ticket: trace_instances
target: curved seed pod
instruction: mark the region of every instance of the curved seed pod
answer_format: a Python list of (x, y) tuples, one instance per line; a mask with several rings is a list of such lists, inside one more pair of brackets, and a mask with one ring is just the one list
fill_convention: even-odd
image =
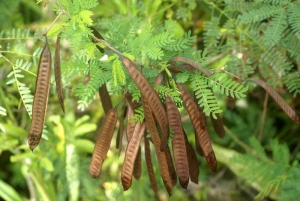
[(123, 98), (122, 103), (121, 114), (119, 118), (119, 127), (117, 136), (116, 141), (116, 148), (119, 149), (119, 156), (122, 150), (122, 142), (123, 138), (124, 124), (124, 119), (126, 115), (126, 109), (125, 111), (126, 105), (126, 100), (124, 99)]
[(285, 101), (275, 90), (266, 83), (263, 81), (259, 79), (258, 79), (253, 78), (248, 80), (255, 82), (256, 83), (265, 89), (268, 93), (275, 101), (281, 108), (291, 120), (293, 120), (296, 124), (300, 124), (300, 118), (298, 115)]
[(51, 53), (48, 46), (47, 37), (45, 37), (46, 41), (43, 49), (41, 55), (39, 62), (37, 78), (36, 79), (36, 86), (33, 103), (32, 110), (32, 119), (30, 127), (30, 129), (28, 137), (28, 143), (31, 150), (33, 151), (38, 144), (40, 140), (42, 133), (45, 120), (46, 113), (49, 93), (50, 84), (51, 68)]
[(113, 108), (112, 105), (111, 99), (107, 89), (106, 84), (104, 84), (100, 87), (99, 88), (99, 94), (103, 109), (104, 109), (105, 114), (106, 114)]
[(164, 184), (170, 196), (172, 193), (172, 183), (169, 171), (165, 152), (160, 150), (161, 146), (161, 142), (156, 126), (150, 107), (147, 100), (142, 96), (142, 102), (144, 110), (146, 122), (146, 126), (147, 128), (150, 132), (152, 140), (154, 144), (155, 149), (158, 160), (160, 170)]
[(134, 167), (135, 160), (139, 149), (139, 145), (142, 137), (144, 134), (145, 128), (145, 124), (143, 123), (141, 124), (137, 124), (134, 130), (132, 137), (129, 142), (125, 153), (125, 157), (124, 162), (122, 168), (121, 175), (121, 179), (123, 187), (124, 190), (128, 190), (131, 185), (132, 180), (132, 176)]
[(89, 169), (90, 175), (94, 178), (100, 177), (99, 176), (101, 171), (102, 165), (103, 162), (106, 156), (109, 149), (112, 138), (115, 128), (118, 116), (117, 111), (117, 107), (114, 107), (114, 108), (110, 110), (106, 116), (98, 136), (98, 138), (95, 145), (92, 157), (92, 160)]
[(187, 155), (189, 174), (192, 182), (198, 184), (199, 171), (199, 167), (200, 165), (198, 161), (194, 150), (190, 143), (189, 143), (185, 132), (183, 129), (184, 134), (184, 138), (185, 144)]
[(60, 57), (60, 38), (58, 35), (56, 42), (54, 58), (54, 69), (55, 75), (56, 89), (58, 96), (59, 101), (62, 109), (65, 114), (64, 101), (63, 93), (62, 82), (61, 74)]
[(177, 176), (173, 162), (170, 150), (168, 144), (164, 151), (166, 156), (167, 163), (169, 172), (173, 187), (177, 184)]
[(210, 161), (209, 166), (212, 171), (216, 171), (216, 159), (213, 160), (212, 156), (215, 156), (211, 154), (213, 151), (208, 133), (206, 127), (201, 119), (201, 116), (196, 104), (191, 96), (183, 84), (179, 83), (177, 85), (181, 93), (181, 96), (187, 111), (190, 117), (191, 121), (193, 125), (198, 139), (197, 139), (205, 157), (210, 157)]
[(224, 129), (221, 116), (218, 114), (216, 114), (217, 118), (218, 119), (214, 119), (211, 114), (210, 117), (210, 118), (212, 122), (212, 126), (213, 124), (214, 129), (218, 135), (222, 138), (224, 137), (225, 133), (225, 129)]
[(126, 131), (127, 141), (129, 142), (131, 138), (135, 127), (137, 123), (138, 122), (131, 122), (131, 119), (134, 114), (134, 112), (132, 108), (130, 103), (128, 103), (127, 106), (127, 111), (126, 116), (127, 124)]
[(169, 61), (169, 63), (172, 62), (183, 62), (187, 64), (188, 64), (196, 69), (200, 70), (202, 73), (209, 77), (212, 76), (212, 73), (204, 68), (200, 66), (195, 62), (187, 58), (181, 56), (177, 56), (173, 58)]
[(179, 180), (180, 185), (184, 188), (187, 189), (188, 184), (189, 182), (189, 178), (188, 163), (186, 149), (185, 143), (180, 114), (176, 105), (176, 104), (170, 97), (166, 96), (166, 105), (168, 120), (170, 126), (173, 132), (172, 145), (174, 159), (176, 170)]
[[(141, 92), (141, 94), (147, 101), (161, 130), (162, 134), (162, 136), (168, 136), (168, 122), (166, 113), (158, 95), (141, 72), (139, 70), (132, 62), (131, 60), (121, 54), (116, 52), (117, 54), (121, 59), (124, 65), (128, 71), (130, 75)], [(164, 141), (161, 145), (161, 150), (163, 150), (166, 146), (168, 142)]]
[(134, 163), (133, 175), (136, 180), (139, 180), (141, 176), (142, 172), (142, 166), (141, 151), (141, 147), (139, 146), (138, 152), (136, 157)]
[(152, 188), (156, 195), (158, 190), (154, 172), (153, 165), (151, 157), (151, 153), (149, 140), (146, 136), (146, 132), (144, 135), (145, 146), (144, 144), (145, 154), (146, 165), (147, 169), (149, 178), (151, 185)]

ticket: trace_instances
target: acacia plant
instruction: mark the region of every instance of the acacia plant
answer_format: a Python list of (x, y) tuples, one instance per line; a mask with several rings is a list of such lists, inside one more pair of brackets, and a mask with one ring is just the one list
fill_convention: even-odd
[[(186, 189), (190, 181), (198, 184), (199, 174), (199, 161), (196, 154), (205, 158), (209, 168), (216, 173), (218, 168), (217, 161), (207, 127), (206, 117), (210, 117), (210, 121), (218, 135), (223, 139), (226, 129), (222, 122), (222, 101), (226, 96), (231, 103), (246, 96), (247, 89), (254, 83), (260, 85), (274, 100), (291, 120), (298, 124), (300, 120), (296, 111), (278, 94), (274, 88), (285, 85), (288, 91), (296, 97), (300, 91), (299, 70), (294, 66), (299, 66), (299, 56), (292, 47), (299, 42), (300, 1), (261, 0), (252, 2), (236, 1), (200, 1), (199, 5), (208, 5), (213, 12), (211, 20), (205, 24), (202, 49), (191, 30), (186, 32), (177, 31), (178, 21), (171, 18), (162, 20), (143, 16), (148, 13), (130, 11), (132, 15), (104, 18), (95, 23), (93, 10), (98, 4), (97, 0), (78, 1), (57, 0), (46, 5), (52, 7), (57, 16), (49, 27), (43, 31), (36, 31), (34, 35), (37, 39), (45, 40), (44, 49), (38, 48), (33, 54), (33, 64), (38, 67), (34, 96), (31, 92), (33, 88), (21, 82), (24, 71), (33, 74), (31, 61), (17, 60), (15, 64), (3, 57), (12, 67), (7, 85), (16, 84), (23, 104), (31, 121), (28, 141), (31, 151), (37, 146), (42, 135), (47, 138), (44, 122), (47, 110), (52, 62), (54, 66), (55, 84), (60, 106), (65, 113), (68, 109), (64, 103), (65, 92), (79, 99), (77, 109), (83, 110), (93, 103), (98, 93), (106, 116), (100, 128), (93, 152), (89, 169), (90, 175), (95, 178), (100, 176), (103, 163), (110, 148), (111, 142), (115, 132), (117, 148), (125, 155), (121, 170), (121, 181), (124, 190), (128, 190), (132, 183), (132, 177), (140, 180), (142, 172), (142, 161), (145, 161), (151, 186), (156, 194), (158, 190), (151, 155), (151, 144), (153, 144), (162, 180), (167, 191), (171, 196), (178, 177), (180, 186)], [(284, 180), (295, 173), (294, 168), (281, 168), (276, 181), (269, 179), (276, 176), (270, 174), (268, 180), (260, 174), (254, 175), (252, 179), (247, 177), (247, 170), (239, 172), (221, 159), (235, 173), (246, 180), (256, 179), (266, 186), (257, 197), (269, 196), (278, 185), (284, 186)], [(251, 145), (255, 151), (251, 152), (248, 146), (251, 162), (257, 155), (262, 161), (269, 160), (259, 143), (252, 138)], [(186, 110), (193, 128), (194, 140), (191, 140), (181, 119), (182, 107)], [(178, 20), (186, 20), (185, 12), (190, 13), (198, 5), (193, 1), (184, 1), (188, 6), (178, 10)], [(23, 31), (14, 29), (6, 34), (6, 38), (27, 38), (30, 34), (28, 29)], [(60, 40), (70, 41), (69, 51), (73, 54), (67, 60), (60, 51)], [(284, 146), (272, 141), (270, 145), (273, 153), (288, 152)], [(241, 164), (245, 163), (245, 157), (236, 155), (235, 161)], [(51, 63), (51, 48), (56, 50)], [(256, 161), (255, 168), (261, 168), (260, 160)], [(123, 133), (126, 133), (127, 143), (123, 142)], [(52, 39), (56, 39), (56, 44), (47, 43)], [(170, 5), (175, 5), (174, 1), (169, 1)], [(146, 160), (141, 160), (144, 152)], [(275, 162), (280, 162), (278, 158), (274, 157)], [(216, 67), (216, 60), (221, 60)], [(118, 101), (111, 101), (115, 96)], [(271, 162), (268, 167), (274, 168)], [(41, 54), (40, 61), (36, 58)], [(2, 31), (0, 37), (5, 37)], [(217, 146), (216, 150), (223, 150)], [(288, 165), (287, 158), (284, 163)], [(282, 198), (288, 195), (282, 194)]]

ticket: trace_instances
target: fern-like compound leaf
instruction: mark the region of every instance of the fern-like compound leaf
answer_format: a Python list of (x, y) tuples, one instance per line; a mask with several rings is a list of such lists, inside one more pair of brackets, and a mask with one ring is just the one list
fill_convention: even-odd
[(221, 113), (222, 111), (219, 106), (216, 99), (214, 94), (209, 87), (206, 79), (202, 76), (197, 73), (196, 73), (194, 77), (191, 78), (192, 82), (192, 87), (196, 97), (199, 101), (198, 100), (198, 105), (203, 108), (204, 113), (205, 113), (208, 117), (211, 113), (213, 117), (215, 119), (217, 119), (216, 114)]
[(247, 90), (247, 88), (242, 85), (242, 84), (235, 81), (231, 78), (225, 74), (221, 73), (217, 74), (215, 74), (208, 79), (210, 79), (208, 83), (211, 88), (212, 88), (214, 92), (219, 92), (223, 95), (224, 93), (226, 96), (230, 96), (233, 98), (242, 98), (246, 96), (245, 93)]

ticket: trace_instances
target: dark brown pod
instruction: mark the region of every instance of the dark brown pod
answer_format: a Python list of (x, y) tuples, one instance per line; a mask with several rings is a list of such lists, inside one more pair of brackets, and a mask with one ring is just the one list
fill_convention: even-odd
[(221, 116), (218, 114), (216, 114), (217, 118), (218, 119), (214, 119), (211, 114), (210, 117), (210, 118), (214, 129), (219, 136), (219, 137), (223, 138), (225, 134), (225, 130), (223, 124)]
[(167, 163), (170, 177), (172, 182), (173, 188), (177, 183), (177, 176), (173, 162), (170, 150), (168, 144), (164, 151), (166, 156)]
[(104, 84), (100, 87), (99, 88), (99, 94), (103, 109), (104, 109), (105, 114), (106, 114), (111, 110), (113, 106), (112, 105), (111, 99), (107, 89), (106, 84)]
[(139, 180), (142, 174), (142, 166), (141, 151), (141, 146), (139, 146), (138, 152), (134, 162), (134, 166), (133, 175), (136, 180)]
[(145, 132), (144, 139), (145, 143), (144, 147), (145, 151), (145, 157), (147, 170), (149, 178), (151, 185), (151, 187), (155, 193), (156, 195), (158, 191), (158, 189), (157, 185), (152, 161), (151, 156), (150, 144), (149, 140), (146, 136), (146, 134)]
[(61, 73), (60, 56), (60, 38), (58, 35), (56, 42), (55, 48), (54, 61), (54, 69), (55, 75), (56, 89), (58, 96), (59, 102), (64, 113), (65, 113), (64, 100), (63, 91), (62, 82)]
[(203, 151), (204, 158), (205, 157), (211, 159), (206, 161), (210, 161), (209, 168), (210, 166), (211, 170), (216, 171), (215, 166), (216, 168), (216, 158), (213, 158), (214, 154), (212, 154), (213, 150), (211, 144), (211, 143), (206, 127), (204, 123), (201, 119), (201, 115), (197, 106), (195, 102), (183, 84), (179, 83), (177, 85), (180, 92), (181, 92), (181, 96), (186, 109), (190, 117), (192, 123), (194, 127), (197, 140), (196, 142), (200, 144), (198, 148), (199, 150), (201, 146), (201, 151)]
[(185, 145), (186, 149), (189, 168), (189, 173), (191, 181), (197, 184), (198, 184), (199, 171), (199, 167), (200, 165), (198, 161), (194, 150), (190, 143), (189, 143), (185, 132), (184, 131), (184, 135)]
[(45, 119), (48, 101), (49, 91), (50, 86), (51, 66), (51, 53), (48, 44), (47, 37), (44, 37), (46, 41), (40, 57), (37, 76), (36, 81), (36, 86), (33, 103), (32, 110), (32, 119), (29, 132), (28, 139), (28, 143), (31, 150), (33, 151), (39, 143), (42, 135)]

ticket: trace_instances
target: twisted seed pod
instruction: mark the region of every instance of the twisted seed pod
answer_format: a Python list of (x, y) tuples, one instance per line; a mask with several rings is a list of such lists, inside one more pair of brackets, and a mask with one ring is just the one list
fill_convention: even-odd
[(146, 165), (147, 169), (149, 178), (151, 185), (152, 188), (156, 195), (158, 190), (154, 172), (153, 165), (151, 157), (151, 153), (149, 140), (146, 136), (146, 132), (144, 136), (145, 146), (144, 144), (145, 154)]
[(168, 119), (169, 124), (173, 132), (172, 145), (174, 159), (176, 170), (179, 180), (180, 185), (184, 188), (187, 189), (187, 187), (189, 182), (189, 178), (188, 163), (186, 149), (185, 143), (180, 114), (176, 105), (176, 104), (170, 97), (166, 96), (166, 107)]
[(109, 149), (112, 138), (115, 128), (118, 116), (117, 111), (117, 107), (114, 107), (114, 108), (110, 110), (106, 116), (102, 126), (99, 133), (98, 138), (95, 145), (92, 157), (92, 161), (91, 161), (89, 169), (90, 175), (94, 178), (95, 178), (99, 177), (101, 170), (102, 164), (106, 156)]
[(214, 128), (214, 129), (219, 136), (219, 137), (223, 138), (225, 134), (225, 129), (224, 129), (221, 116), (218, 114), (216, 114), (217, 118), (218, 119), (214, 119), (211, 114), (210, 117), (212, 124)]
[[(191, 96), (183, 84), (179, 83), (177, 85), (181, 93), (181, 96), (187, 111), (190, 117), (192, 123), (194, 127), (196, 136), (199, 144), (202, 150), (204, 155), (209, 163), (209, 166), (212, 171), (216, 171), (217, 167), (217, 165), (216, 158), (213, 158), (214, 154), (212, 154), (213, 152), (210, 139), (205, 125), (203, 121), (201, 121), (201, 116), (196, 104)], [(210, 157), (208, 161), (207, 157)]]
[(200, 165), (198, 161), (194, 150), (190, 143), (189, 143), (185, 132), (183, 129), (184, 135), (184, 139), (187, 155), (188, 165), (189, 173), (191, 181), (197, 184), (198, 184), (199, 168)]
[(45, 37), (46, 41), (43, 49), (41, 55), (39, 62), (37, 78), (36, 79), (36, 86), (33, 103), (32, 110), (32, 119), (30, 127), (30, 129), (28, 137), (28, 143), (31, 150), (33, 151), (35, 148), (39, 143), (42, 133), (45, 120), (46, 113), (49, 93), (50, 84), (51, 68), (51, 53), (49, 49), (48, 44), (47, 37)]
[(135, 160), (139, 149), (139, 145), (145, 130), (145, 124), (143, 123), (141, 124), (136, 124), (133, 134), (129, 142), (125, 153), (125, 157), (121, 172), (121, 179), (123, 187), (124, 190), (128, 190), (131, 185), (132, 180), (132, 176), (134, 167)]
[(65, 113), (64, 102), (63, 92), (62, 81), (61, 74), (60, 57), (60, 38), (58, 35), (56, 42), (55, 48), (54, 61), (54, 69), (55, 75), (56, 89), (58, 96), (59, 102), (64, 113)]
[[(155, 118), (161, 130), (162, 134), (162, 136), (168, 136), (168, 122), (166, 113), (158, 95), (152, 87), (144, 76), (139, 70), (132, 62), (131, 60), (121, 54), (116, 52), (121, 59), (124, 65), (140, 91), (142, 96), (146, 99), (152, 112), (153, 112)], [(160, 149), (163, 150), (166, 146), (168, 141), (164, 141), (161, 145)]]
[(150, 132), (152, 140), (154, 144), (155, 149), (158, 160), (160, 170), (164, 184), (170, 196), (172, 193), (172, 183), (169, 171), (165, 152), (161, 150), (161, 142), (156, 126), (150, 107), (147, 100), (142, 96), (142, 103), (143, 105), (146, 122), (146, 126), (147, 128)]
[(141, 151), (141, 146), (139, 146), (138, 152), (136, 157), (134, 163), (133, 175), (136, 180), (139, 180), (141, 176), (142, 172), (142, 166)]

